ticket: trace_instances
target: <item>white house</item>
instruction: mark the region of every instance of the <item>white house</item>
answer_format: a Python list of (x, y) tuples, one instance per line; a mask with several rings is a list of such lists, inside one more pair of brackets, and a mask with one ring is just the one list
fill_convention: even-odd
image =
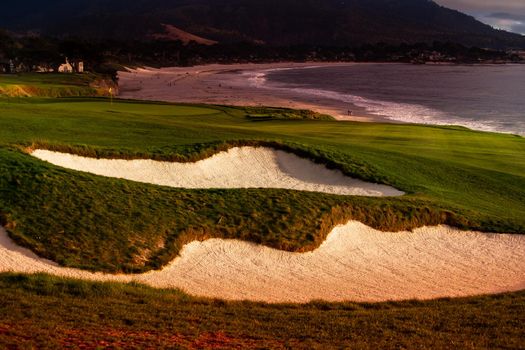
[(73, 67), (69, 62), (67, 57), (65, 63), (60, 65), (58, 69), (58, 72), (61, 73), (73, 73)]

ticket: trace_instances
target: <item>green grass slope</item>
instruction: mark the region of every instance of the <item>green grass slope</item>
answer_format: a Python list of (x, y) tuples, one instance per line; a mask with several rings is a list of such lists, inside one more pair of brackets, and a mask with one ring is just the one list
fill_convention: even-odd
[(79, 74), (36, 73), (25, 73), (17, 75), (0, 74), (0, 96), (9, 97), (53, 97), (57, 98), (61, 97), (88, 96), (110, 96), (110, 87), (114, 95), (118, 90), (117, 86), (110, 78), (100, 75), (91, 73)]
[[(382, 230), (398, 230), (443, 223), (465, 228), (498, 232), (525, 233), (525, 142), (521, 137), (472, 131), (463, 128), (389, 124), (373, 124), (316, 120), (303, 116), (281, 119), (275, 115), (293, 112), (273, 109), (266, 111), (214, 106), (199, 106), (98, 99), (2, 99), (0, 105), (0, 219), (17, 242), (63, 265), (94, 270), (137, 272), (160, 267), (175, 257), (183, 244), (191, 240), (212, 237), (238, 238), (292, 251), (302, 251), (316, 248), (336, 224), (355, 219)], [(59, 168), (35, 159), (22, 151), (29, 147), (42, 147), (92, 156), (127, 158), (148, 158), (185, 161), (200, 159), (232, 146), (252, 144), (274, 145), (340, 169), (347, 174), (366, 180), (388, 184), (407, 192), (406, 196), (395, 198), (348, 197), (283, 190), (238, 189), (234, 190), (190, 190), (169, 188), (100, 177)], [(251, 114), (275, 116), (263, 120), (248, 118)]]
[(184, 349), (448, 349), (521, 349), (524, 343), (525, 292), (483, 297), (419, 302), (411, 301), (396, 303), (364, 304), (346, 303), (331, 304), (316, 302), (305, 305), (270, 305), (247, 302), (229, 302), (191, 297), (177, 291), (158, 290), (142, 286), (65, 280), (42, 275), (26, 276), (3, 274), (0, 278), (0, 347), (28, 349), (88, 348), (131, 349), (155, 348)]

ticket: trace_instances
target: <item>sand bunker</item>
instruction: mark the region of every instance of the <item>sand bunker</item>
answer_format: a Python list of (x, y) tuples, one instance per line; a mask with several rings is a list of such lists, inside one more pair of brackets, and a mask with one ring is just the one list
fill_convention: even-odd
[(357, 222), (351, 222), (346, 225), (335, 228), (318, 250), (308, 253), (290, 253), (236, 240), (211, 239), (207, 241), (190, 243), (183, 248), (180, 256), (162, 270), (138, 275), (114, 275), (88, 272), (75, 269), (59, 267), (55, 263), (39, 258), (32, 252), (13, 243), (4, 230), (0, 227), (0, 271), (5, 272), (33, 273), (42, 272), (60, 276), (101, 281), (137, 282), (160, 288), (179, 288), (193, 295), (233, 300), (249, 300), (271, 302), (307, 302), (313, 299), (331, 301), (356, 301), (375, 302), (388, 300), (423, 299), (477, 295), (525, 289), (525, 235), (488, 234), (475, 232), (465, 232), (443, 226), (421, 228), (411, 232), (386, 233), (377, 231)]
[[(182, 248), (180, 256), (162, 270), (138, 275), (115, 275), (89, 272), (58, 266), (13, 243), (0, 227), (0, 271), (27, 273), (43, 272), (61, 276), (102, 281), (137, 282), (160, 288), (179, 288), (193, 295), (233, 300), (247, 300), (271, 302), (307, 302), (312, 300), (374, 302), (389, 300), (424, 299), (478, 295), (525, 289), (525, 235), (487, 234), (476, 232), (465, 232), (444, 226), (419, 228), (413, 232), (386, 233), (377, 231), (356, 221), (334, 229), (319, 249), (308, 253), (290, 253), (236, 240), (213, 239), (202, 242), (193, 242)], [(349, 195), (386, 196), (399, 195), (403, 193), (388, 186), (368, 183), (346, 177), (341, 173), (286, 152), (265, 148), (244, 147), (232, 149), (196, 163), (176, 163), (147, 160), (118, 160), (94, 159), (43, 150), (34, 151), (34, 156), (59, 166), (100, 175), (175, 187), (196, 188), (281, 188)]]
[(399, 196), (405, 193), (389, 186), (370, 183), (348, 177), (338, 170), (331, 170), (322, 165), (286, 152), (263, 147), (238, 147), (215, 155), (207, 159), (193, 163), (179, 163), (148, 160), (116, 160), (87, 158), (69, 154), (42, 150), (33, 151), (32, 155), (40, 159), (62, 167), (109, 177), (119, 178), (141, 182), (180, 188), (204, 189), (211, 188), (277, 188), (345, 195), (378, 196)]

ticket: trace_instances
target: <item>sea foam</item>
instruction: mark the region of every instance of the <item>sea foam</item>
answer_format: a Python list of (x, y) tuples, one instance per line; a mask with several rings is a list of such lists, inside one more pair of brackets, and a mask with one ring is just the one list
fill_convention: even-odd
[[(394, 121), (409, 123), (432, 125), (454, 125), (466, 127), (475, 130), (508, 133), (517, 133), (505, 127), (501, 121), (487, 119), (479, 120), (457, 116), (432, 108), (423, 105), (388, 101), (376, 99), (372, 99), (356, 95), (327, 90), (301, 87), (291, 84), (275, 82), (268, 79), (268, 75), (273, 72), (279, 71), (317, 68), (320, 66), (309, 66), (298, 68), (281, 68), (244, 72), (243, 74), (246, 78), (250, 86), (258, 88), (280, 91), (291, 93), (306, 98), (320, 98), (347, 103), (364, 109), (366, 113), (382, 117)], [(518, 132), (519, 135), (525, 135), (525, 133)]]

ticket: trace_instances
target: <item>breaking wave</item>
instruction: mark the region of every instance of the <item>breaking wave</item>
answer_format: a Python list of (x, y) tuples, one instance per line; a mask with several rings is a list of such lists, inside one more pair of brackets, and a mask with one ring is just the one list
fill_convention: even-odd
[[(408, 123), (435, 125), (454, 125), (466, 127), (475, 130), (507, 133), (517, 133), (516, 131), (502, 125), (502, 121), (490, 120), (477, 120), (452, 115), (445, 112), (422, 105), (388, 101), (366, 98), (361, 96), (349, 94), (328, 90), (299, 87), (282, 83), (272, 82), (268, 80), (268, 74), (275, 71), (305, 69), (316, 68), (320, 66), (311, 66), (299, 68), (281, 68), (252, 72), (243, 72), (250, 86), (272, 90), (291, 92), (297, 95), (321, 98), (347, 103), (362, 108), (369, 114), (386, 118), (390, 120)], [(525, 136), (525, 131), (516, 134)]]

